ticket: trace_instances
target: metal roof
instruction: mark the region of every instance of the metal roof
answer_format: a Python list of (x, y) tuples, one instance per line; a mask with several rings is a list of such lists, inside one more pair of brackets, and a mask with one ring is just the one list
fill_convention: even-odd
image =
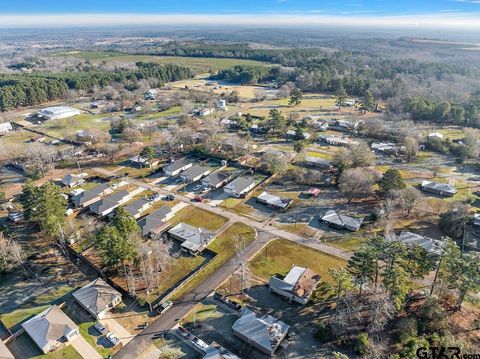
[(328, 210), (321, 219), (326, 222), (344, 228), (355, 231), (359, 229), (363, 221), (363, 220), (348, 216), (337, 212), (333, 210)]
[(450, 185), (446, 183), (431, 182), (431, 181), (424, 180), (421, 185), (421, 187), (425, 189), (430, 190), (437, 192), (442, 192), (450, 194), (454, 194), (457, 192), (456, 191), (455, 187)]
[(439, 254), (441, 253), (441, 246), (442, 242), (440, 241), (411, 232), (407, 231), (402, 231), (397, 239), (407, 245), (417, 245), (421, 247), (427, 251), (432, 253)]
[(183, 240), (182, 247), (195, 252), (199, 250), (203, 246), (208, 244), (214, 237), (214, 233), (211, 232), (199, 227), (194, 227), (185, 223), (181, 222), (169, 230), (168, 233), (177, 237), (181, 240)]
[(257, 201), (258, 200), (272, 206), (278, 207), (279, 208), (283, 208), (283, 209), (288, 207), (292, 201), (291, 199), (284, 199), (278, 196), (272, 195), (264, 191), (257, 197)]
[(232, 330), (237, 332), (248, 338), (249, 341), (263, 347), (268, 351), (273, 352), (278, 346), (289, 330), (289, 325), (269, 315), (258, 318), (255, 313), (247, 308), (243, 308), (242, 315), (233, 325)]

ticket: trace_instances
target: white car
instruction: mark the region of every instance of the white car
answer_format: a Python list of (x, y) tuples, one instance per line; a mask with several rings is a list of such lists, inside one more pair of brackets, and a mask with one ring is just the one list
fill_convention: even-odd
[(120, 340), (116, 337), (115, 337), (113, 333), (109, 332), (108, 334), (107, 332), (106, 338), (115, 346), (119, 341)]
[(101, 335), (105, 334), (107, 330), (101, 323), (97, 322), (94, 326), (96, 330), (100, 332)]

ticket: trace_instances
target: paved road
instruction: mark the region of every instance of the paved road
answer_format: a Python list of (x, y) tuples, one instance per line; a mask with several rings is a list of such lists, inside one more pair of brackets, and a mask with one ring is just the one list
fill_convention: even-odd
[[(160, 332), (169, 330), (176, 325), (179, 320), (186, 315), (193, 309), (195, 305), (204, 299), (217, 287), (238, 269), (238, 260), (234, 257), (226, 263), (180, 300), (176, 302), (172, 308), (152, 323), (141, 333), (135, 337), (115, 355), (115, 358), (126, 359), (132, 359), (136, 358), (152, 344), (153, 335)], [(255, 241), (245, 248), (246, 257), (249, 258), (259, 251), (263, 246), (276, 237), (266, 232), (259, 232)]]
[[(232, 212), (219, 207), (213, 206), (204, 202), (193, 202), (190, 198), (176, 193), (176, 199), (194, 206), (220, 215), (226, 217), (233, 222), (242, 222), (254, 228), (258, 231), (265, 231), (277, 237), (286, 239), (316, 249), (347, 260), (351, 257), (351, 253), (335, 247), (322, 243), (317, 239), (304, 237), (275, 227), (269, 224), (261, 223), (249, 218)], [(138, 180), (128, 178), (123, 178), (123, 180), (135, 185), (145, 187), (155, 192), (165, 195), (171, 194), (171, 192), (158, 186), (148, 184)]]

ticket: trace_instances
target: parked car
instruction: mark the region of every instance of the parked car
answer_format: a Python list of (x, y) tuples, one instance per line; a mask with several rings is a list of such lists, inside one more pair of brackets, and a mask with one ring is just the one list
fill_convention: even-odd
[(106, 337), (114, 346), (119, 343), (119, 339), (116, 337), (115, 337), (113, 333), (109, 332), (108, 332), (106, 336)]
[(190, 332), (184, 328), (180, 326), (177, 329), (178, 333), (183, 337), (187, 339), (190, 337)]
[(162, 303), (158, 309), (157, 310), (157, 315), (161, 315), (165, 313), (167, 311), (173, 306), (173, 302), (171, 301), (167, 301), (163, 303)]
[(107, 330), (101, 323), (97, 322), (94, 326), (96, 330), (102, 334), (102, 335), (106, 333), (107, 331)]
[(172, 194), (169, 194), (165, 196), (166, 200), (172, 201), (175, 200), (176, 197)]
[(196, 185), (193, 189), (195, 191), (199, 191), (202, 187), (202, 185), (198, 184), (200, 185)]
[(198, 348), (203, 351), (209, 347), (209, 345), (200, 339), (196, 337), (193, 340), (192, 338), (192, 343)]
[(194, 201), (199, 202), (203, 202), (203, 198), (201, 196), (197, 195), (193, 198)]
[(214, 299), (218, 300), (223, 303), (226, 303), (227, 299), (226, 297), (221, 294), (217, 292), (215, 292), (213, 296), (214, 298)]

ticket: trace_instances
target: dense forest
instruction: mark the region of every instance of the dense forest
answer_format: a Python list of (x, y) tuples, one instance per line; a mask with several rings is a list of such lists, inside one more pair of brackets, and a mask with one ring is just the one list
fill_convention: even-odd
[(61, 73), (45, 73), (41, 72), (14, 74), (0, 74), (0, 110), (8, 110), (23, 106), (37, 105), (47, 101), (63, 98), (69, 89), (76, 90), (83, 90), (88, 92), (96, 88), (102, 88), (115, 83), (121, 83), (127, 85), (142, 80), (157, 80), (159, 85), (169, 82), (193, 77), (194, 73), (189, 68), (170, 64), (162, 66), (157, 64), (138, 62), (134, 70), (120, 69), (113, 71), (105, 71), (92, 67), (83, 69), (83, 71), (72, 71)]

